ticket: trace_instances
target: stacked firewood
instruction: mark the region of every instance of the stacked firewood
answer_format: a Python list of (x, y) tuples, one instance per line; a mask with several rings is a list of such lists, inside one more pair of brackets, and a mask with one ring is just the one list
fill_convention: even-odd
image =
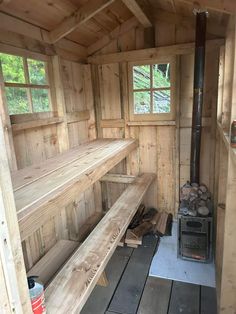
[(181, 188), (180, 195), (180, 205), (179, 212), (184, 215), (195, 216), (203, 216), (205, 217), (210, 215), (212, 211), (212, 207), (211, 194), (206, 185), (202, 184), (192, 183), (188, 182)]
[(127, 245), (127, 246), (136, 248), (142, 244), (142, 240), (143, 236), (151, 233), (160, 236), (166, 235), (171, 233), (172, 215), (167, 213), (164, 211), (161, 212), (154, 208), (147, 209), (143, 204), (141, 204), (126, 232), (121, 241), (119, 245), (122, 246)]

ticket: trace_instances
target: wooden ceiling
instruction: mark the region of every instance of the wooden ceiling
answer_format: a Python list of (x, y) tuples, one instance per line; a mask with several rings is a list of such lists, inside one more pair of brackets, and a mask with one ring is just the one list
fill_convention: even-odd
[(225, 26), (227, 22), (229, 14), (234, 14), (236, 4), (231, 0), (199, 0), (198, 1), (189, 0), (93, 0), (5, 0), (0, 0), (0, 11), (46, 30), (50, 31), (52, 42), (56, 42), (61, 38), (65, 37), (86, 47), (90, 46), (105, 36), (109, 35), (113, 30), (122, 25), (126, 25), (128, 20), (136, 19), (142, 22), (144, 27), (149, 27), (154, 20), (165, 20), (169, 23), (173, 22), (174, 17), (180, 19), (182, 16), (194, 22), (193, 8), (197, 6), (207, 8), (209, 12), (211, 24), (216, 27)]

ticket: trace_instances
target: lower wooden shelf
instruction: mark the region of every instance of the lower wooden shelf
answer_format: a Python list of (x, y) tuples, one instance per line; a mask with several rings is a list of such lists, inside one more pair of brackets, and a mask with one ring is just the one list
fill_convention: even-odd
[(153, 174), (143, 174), (135, 179), (127, 188), (83, 243), (75, 252), (56, 276), (49, 285), (45, 292), (46, 300), (46, 306), (47, 310), (50, 314), (57, 313), (71, 313), (80, 312), (106, 266), (139, 206), (146, 192), (156, 176)]

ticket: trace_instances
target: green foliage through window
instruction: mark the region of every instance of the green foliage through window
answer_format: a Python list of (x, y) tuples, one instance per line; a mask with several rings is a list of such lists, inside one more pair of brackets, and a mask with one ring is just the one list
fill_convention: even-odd
[(50, 93), (46, 72), (46, 66), (45, 62), (38, 60), (30, 59), (23, 57), (0, 53), (0, 61), (4, 82), (9, 113), (10, 115), (34, 112), (43, 112), (50, 111), (50, 102), (49, 91)]
[(170, 113), (171, 101), (171, 95), (170, 90), (171, 86), (170, 81), (170, 63), (166, 64), (141, 65), (133, 67), (133, 89), (134, 111), (135, 114), (166, 113)]

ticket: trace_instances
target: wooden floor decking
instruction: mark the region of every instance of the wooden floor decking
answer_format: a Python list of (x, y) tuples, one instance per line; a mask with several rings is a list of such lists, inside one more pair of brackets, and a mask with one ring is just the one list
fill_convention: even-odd
[(206, 287), (158, 278), (148, 277), (149, 270), (152, 259), (158, 245), (158, 240), (152, 236), (146, 236), (143, 241), (143, 245), (136, 249), (132, 249), (127, 247), (121, 248), (117, 248), (106, 269), (106, 273), (110, 284), (106, 287), (96, 286), (80, 314), (176, 314), (216, 314), (216, 300), (215, 289)]

